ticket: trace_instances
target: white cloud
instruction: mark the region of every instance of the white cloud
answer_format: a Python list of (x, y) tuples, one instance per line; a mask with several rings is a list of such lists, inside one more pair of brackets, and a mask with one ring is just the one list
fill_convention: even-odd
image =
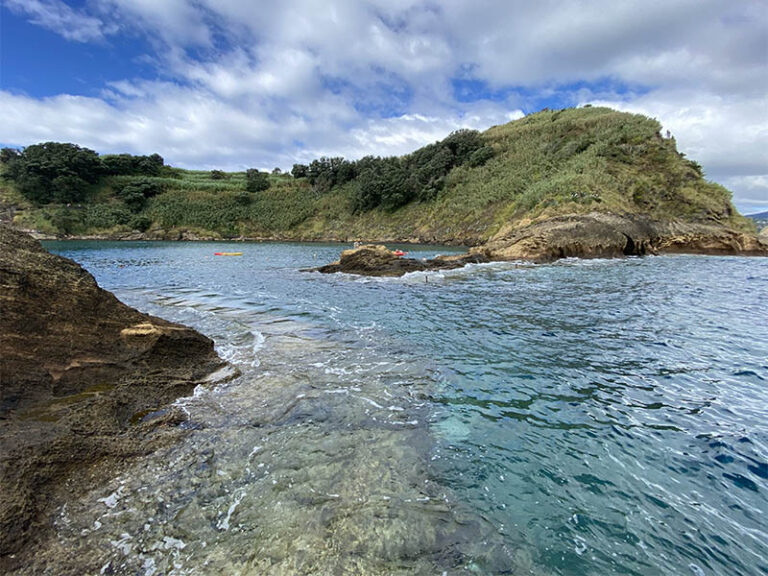
[(41, 26), (59, 34), (68, 40), (80, 42), (98, 41), (103, 39), (105, 27), (100, 19), (76, 11), (60, 0), (5, 0), (4, 5), (14, 12), (28, 16), (32, 23)]
[[(306, 162), (323, 155), (357, 158), (367, 155), (401, 155), (438, 139), (459, 128), (483, 128), (522, 116), (522, 112), (491, 105), (481, 105), (462, 113), (427, 116), (412, 114), (382, 119), (365, 119), (343, 101), (330, 97), (315, 103), (314, 109), (296, 113), (274, 114), (274, 103), (254, 100), (243, 108), (222, 102), (215, 94), (160, 82), (134, 85), (122, 83), (109, 95), (110, 103), (100, 98), (60, 96), (40, 100), (0, 91), (0, 109), (8, 111), (8, 120), (3, 127), (3, 140), (10, 142), (71, 141), (101, 152), (159, 153), (174, 164), (182, 167), (208, 169), (214, 168), (235, 169), (254, 167), (265, 169), (277, 166), (286, 169), (296, 162)], [(346, 131), (336, 130), (339, 123), (354, 126)]]
[[(62, 95), (40, 100), (7, 92), (0, 98), (0, 143), (21, 144), (47, 139), (76, 141), (102, 151), (161, 152), (170, 162), (197, 167), (287, 166), (320, 155), (400, 154), (442, 137), (459, 126), (482, 128), (508, 120), (547, 96), (574, 104), (593, 100), (656, 117), (676, 135), (680, 149), (703, 165), (709, 177), (734, 188), (737, 203), (768, 196), (765, 180), (768, 173), (768, 4), (758, 0), (724, 3), (719, 0), (594, 0), (584, 3), (489, 0), (474, 4), (452, 0), (436, 3), (425, 0), (330, 0), (320, 5), (310, 0), (258, 4), (245, 0), (95, 0), (78, 11), (57, 0), (7, 0), (8, 8), (74, 41), (99, 41), (109, 34), (143, 34), (154, 48), (145, 57), (157, 66), (154, 78), (128, 78), (102, 86), (100, 98), (78, 98)], [(503, 91), (506, 100), (458, 101), (451, 82), (459, 77)]]
[(162, 40), (168, 44), (182, 46), (206, 46), (211, 44), (211, 23), (206, 21), (206, 14), (200, 11), (196, 1), (180, 0), (101, 0), (94, 4), (97, 12), (104, 20), (108, 19), (120, 25), (141, 30), (152, 40)]

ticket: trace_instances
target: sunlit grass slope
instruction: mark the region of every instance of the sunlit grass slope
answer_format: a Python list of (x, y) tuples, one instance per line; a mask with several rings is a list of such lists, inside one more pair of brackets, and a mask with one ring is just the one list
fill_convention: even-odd
[[(355, 212), (356, 180), (322, 193), (302, 178), (295, 179), (288, 175), (271, 175), (271, 188), (254, 194), (245, 191), (245, 173), (230, 173), (223, 179), (213, 179), (210, 172), (170, 169), (165, 177), (149, 178), (164, 191), (149, 200), (139, 213), (132, 213), (116, 198), (114, 191), (130, 177), (108, 177), (92, 192), (91, 201), (73, 215), (71, 208), (51, 206), (36, 208), (29, 205), (17, 218), (17, 224), (50, 232), (63, 231), (75, 234), (127, 232), (139, 225), (150, 233), (184, 229), (211, 236), (232, 237), (244, 236), (295, 239), (337, 239), (402, 240), (477, 243), (489, 238), (502, 227), (558, 215), (596, 211), (646, 215), (654, 219), (717, 222), (736, 228), (750, 230), (750, 223), (733, 209), (730, 191), (706, 180), (699, 165), (677, 152), (674, 138), (662, 136), (658, 120), (604, 108), (589, 107), (542, 112), (487, 130), (482, 136), (495, 153), (482, 167), (462, 165), (452, 169), (434, 200), (414, 201), (394, 211), (379, 208)], [(14, 193), (5, 185), (6, 202)]]

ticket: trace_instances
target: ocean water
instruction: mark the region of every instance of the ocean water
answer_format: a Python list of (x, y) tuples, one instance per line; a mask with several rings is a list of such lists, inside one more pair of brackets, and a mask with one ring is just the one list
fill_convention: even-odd
[[(768, 574), (768, 260), (727, 257), (677, 256), (560, 262), (546, 265), (510, 263), (470, 266), (462, 270), (383, 279), (299, 272), (337, 258), (341, 245), (258, 243), (114, 243), (56, 242), (47, 247), (81, 263), (105, 287), (138, 309), (195, 327), (215, 340), (218, 352), (241, 371), (240, 377), (218, 387), (199, 386), (194, 396), (176, 402), (189, 416), (182, 441), (124, 466), (109, 482), (61, 510), (55, 525), (62, 558), (98, 567), (103, 574), (322, 574), (745, 575)], [(407, 247), (415, 257), (431, 257), (450, 248)], [(241, 257), (214, 257), (215, 251), (243, 251)]]

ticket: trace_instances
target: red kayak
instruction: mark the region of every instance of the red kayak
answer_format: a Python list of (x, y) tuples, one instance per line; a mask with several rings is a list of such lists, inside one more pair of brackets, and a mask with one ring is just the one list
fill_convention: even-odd
[(401, 250), (395, 250), (394, 253), (395, 255), (399, 256), (403, 256), (407, 253)]

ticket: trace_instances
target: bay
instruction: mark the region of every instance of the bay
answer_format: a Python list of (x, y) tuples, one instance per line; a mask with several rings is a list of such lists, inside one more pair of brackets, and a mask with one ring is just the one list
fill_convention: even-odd
[[(104, 286), (133, 307), (194, 327), (215, 340), (218, 352), (240, 370), (241, 376), (219, 387), (200, 386), (193, 397), (177, 401), (189, 416), (185, 438), (174, 446), (125, 465), (107, 484), (61, 510), (55, 527), (62, 561), (98, 566), (106, 573), (217, 574), (756, 574), (768, 572), (768, 260), (694, 255), (558, 262), (553, 264), (499, 263), (389, 280), (299, 272), (336, 258), (342, 246), (331, 244), (50, 242), (46, 247), (81, 263)], [(412, 257), (431, 257), (452, 248), (408, 245)], [(213, 252), (236, 252), (243, 256), (218, 258)]]

